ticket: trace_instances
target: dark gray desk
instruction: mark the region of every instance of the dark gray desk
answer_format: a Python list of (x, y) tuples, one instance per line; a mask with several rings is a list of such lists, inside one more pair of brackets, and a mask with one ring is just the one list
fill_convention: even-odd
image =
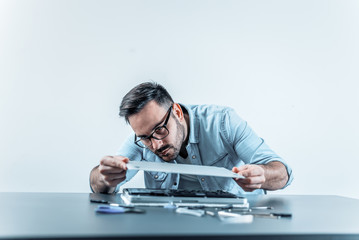
[[(290, 196), (274, 195), (260, 196), (249, 199), (252, 206), (267, 205), (274, 206), (276, 211), (291, 212), (294, 216), (290, 219), (277, 219), (255, 218), (251, 224), (225, 224), (218, 219), (210, 216), (199, 217), (180, 215), (163, 208), (149, 208), (145, 214), (133, 214), (101, 215), (94, 212), (98, 204), (89, 203), (89, 194), (61, 193), (0, 193), (0, 239), (58, 239), (93, 238), (131, 239), (148, 238), (157, 239), (164, 238), (179, 239), (183, 238), (190, 239), (259, 239), (359, 239), (359, 200), (335, 196)], [(114, 196), (104, 196), (108, 198), (114, 198)]]

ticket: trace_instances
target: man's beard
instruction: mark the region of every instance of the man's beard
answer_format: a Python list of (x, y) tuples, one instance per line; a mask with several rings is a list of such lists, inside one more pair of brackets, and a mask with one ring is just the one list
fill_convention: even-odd
[[(184, 142), (185, 141), (184, 137), (184, 126), (180, 124), (180, 122), (175, 118), (177, 130), (178, 133), (175, 140), (175, 145), (172, 145), (168, 144), (155, 151), (154, 153), (161, 158), (165, 161), (171, 161), (177, 158), (180, 152), (182, 145)], [(163, 152), (171, 151), (171, 149), (173, 150), (173, 154), (168, 153), (164, 155), (163, 156)], [(163, 159), (165, 157), (169, 157), (169, 159)]]

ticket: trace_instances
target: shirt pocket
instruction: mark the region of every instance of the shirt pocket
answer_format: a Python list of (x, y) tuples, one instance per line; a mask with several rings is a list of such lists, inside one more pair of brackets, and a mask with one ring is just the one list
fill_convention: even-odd
[(157, 189), (164, 188), (166, 187), (163, 187), (163, 183), (164, 183), (168, 175), (167, 173), (163, 172), (145, 172), (145, 183), (147, 188), (153, 188)]

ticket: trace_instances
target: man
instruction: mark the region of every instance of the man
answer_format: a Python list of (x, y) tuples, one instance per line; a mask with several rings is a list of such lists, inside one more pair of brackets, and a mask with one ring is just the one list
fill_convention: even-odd
[(251, 193), (258, 194), (263, 193), (267, 190), (275, 190), (284, 188), (292, 182), (292, 171), (277, 154), (272, 151), (251, 129), (231, 108), (208, 105), (184, 105), (175, 103), (163, 86), (152, 82), (145, 82), (135, 87), (124, 96), (120, 108), (120, 116), (125, 118), (126, 122), (130, 124), (134, 132), (121, 147), (116, 156), (106, 156), (101, 159), (100, 164), (91, 171), (90, 178), (90, 185), (93, 192), (110, 193), (117, 192), (120, 186), (132, 178), (138, 172), (131, 170), (127, 171), (126, 162), (133, 161), (169, 162), (175, 164), (190, 164), (223, 167), (245, 176), (245, 179), (235, 179), (219, 177), (187, 175), (158, 172), (144, 172), (145, 184), (147, 188), (181, 189), (225, 190), (238, 195)]

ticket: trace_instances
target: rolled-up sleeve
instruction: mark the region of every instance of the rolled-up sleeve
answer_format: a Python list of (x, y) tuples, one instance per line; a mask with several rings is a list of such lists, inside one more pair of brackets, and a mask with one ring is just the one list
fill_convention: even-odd
[(225, 136), (232, 146), (238, 157), (238, 158), (235, 164), (238, 166), (245, 164), (266, 164), (270, 162), (277, 161), (281, 162), (286, 168), (288, 175), (288, 180), (286, 184), (283, 188), (287, 187), (293, 180), (292, 170), (287, 163), (268, 146), (263, 139), (258, 136), (243, 119), (238, 116), (234, 110), (229, 108), (225, 112), (222, 123), (222, 128)]

